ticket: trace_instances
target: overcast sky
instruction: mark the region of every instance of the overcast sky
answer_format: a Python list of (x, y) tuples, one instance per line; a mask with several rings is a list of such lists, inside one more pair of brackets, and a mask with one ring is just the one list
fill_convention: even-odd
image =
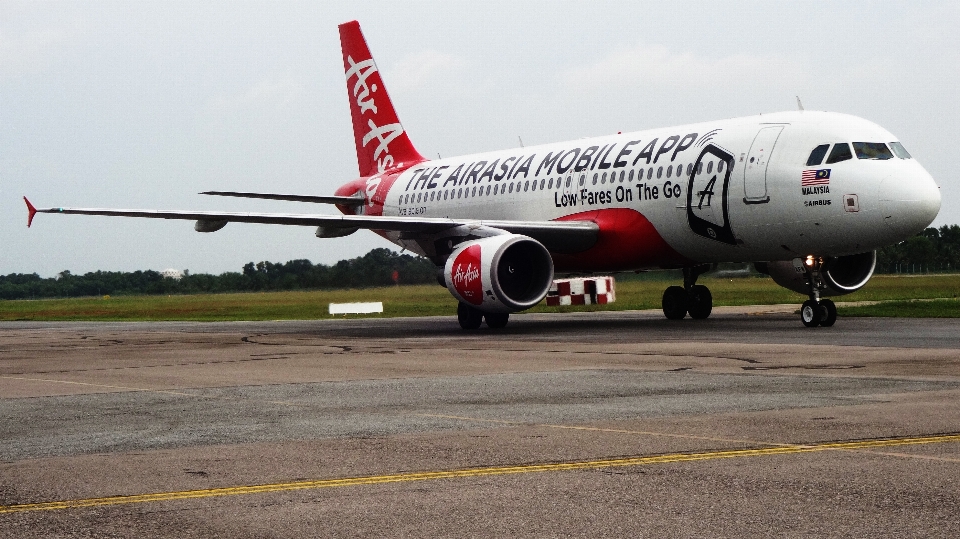
[(74, 272), (176, 268), (199, 272), (238, 271), (247, 261), (304, 259), (330, 263), (391, 244), (364, 230), (341, 239), (316, 239), (310, 227), (233, 224), (214, 234), (196, 234), (190, 221), (43, 215), (27, 230), (23, 194), (38, 206), (58, 206), (324, 213), (333, 207), (284, 202), (231, 200), (197, 195), (201, 190), (238, 190), (325, 195), (357, 175), (337, 24), (358, 19), (408, 134), (425, 157), (446, 156), (515, 147), (519, 135), (527, 145), (792, 109), (799, 94), (806, 109), (846, 112), (874, 121), (894, 133), (942, 186), (943, 206), (935, 226), (960, 223), (960, 182), (955, 174), (960, 153), (949, 137), (960, 124), (960, 3), (954, 2), (571, 2), (79, 2), (49, 3), (0, 1), (0, 274)]

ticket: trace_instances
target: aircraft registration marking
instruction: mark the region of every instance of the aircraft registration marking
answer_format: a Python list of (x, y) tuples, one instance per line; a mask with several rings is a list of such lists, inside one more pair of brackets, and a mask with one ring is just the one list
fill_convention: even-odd
[(416, 207), (404, 208), (399, 208), (398, 212), (398, 216), (411, 216), (422, 215), (426, 213), (427, 209), (425, 206), (420, 206)]
[[(702, 461), (733, 458), (769, 456), (830, 451), (852, 451), (901, 446), (960, 442), (960, 433), (896, 438), (884, 438), (842, 442), (825, 442), (806, 445), (802, 444), (694, 453), (676, 453), (647, 456), (565, 462), (467, 468), (459, 469), (291, 482), (118, 496), (68, 500), (0, 506), (0, 514), (122, 505), (130, 504), (270, 493), (365, 485), (533, 473), (570, 471)], [(898, 457), (903, 455), (881, 452), (870, 452), (874, 454)]]

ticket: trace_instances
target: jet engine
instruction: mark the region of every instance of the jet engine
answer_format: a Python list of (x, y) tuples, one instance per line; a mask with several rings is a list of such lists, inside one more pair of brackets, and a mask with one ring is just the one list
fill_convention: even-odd
[[(863, 287), (873, 275), (876, 264), (876, 250), (865, 253), (836, 257), (827, 257), (824, 261), (821, 272), (821, 276), (826, 289), (821, 291), (822, 296), (836, 296), (851, 293)], [(810, 289), (806, 282), (802, 259), (795, 259), (791, 261), (785, 261), (763, 262), (755, 264), (757, 271), (770, 275), (776, 283), (783, 287), (805, 295), (809, 293)]]
[(545, 297), (553, 280), (553, 261), (547, 249), (540, 243), (530, 237), (514, 234), (503, 234), (461, 243), (449, 256), (443, 269), (443, 282), (454, 297), (465, 304), (487, 313), (511, 313), (532, 307)]

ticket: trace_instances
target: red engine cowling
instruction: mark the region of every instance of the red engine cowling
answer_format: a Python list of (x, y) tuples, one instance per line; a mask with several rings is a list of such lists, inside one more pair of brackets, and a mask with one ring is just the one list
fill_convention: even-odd
[(534, 306), (546, 296), (553, 279), (553, 261), (547, 249), (537, 241), (527, 236), (512, 234), (504, 234), (461, 243), (448, 258), (443, 271), (444, 283), (454, 297), (466, 304), (485, 312), (496, 313), (508, 313), (523, 310)]
[[(821, 274), (827, 288), (820, 293), (824, 296), (836, 296), (851, 293), (863, 287), (873, 275), (876, 264), (876, 251), (864, 253), (837, 257), (830, 257), (825, 260)], [(756, 264), (757, 270), (771, 276), (776, 283), (783, 287), (805, 295), (809, 293), (802, 267), (791, 261), (776, 261)]]

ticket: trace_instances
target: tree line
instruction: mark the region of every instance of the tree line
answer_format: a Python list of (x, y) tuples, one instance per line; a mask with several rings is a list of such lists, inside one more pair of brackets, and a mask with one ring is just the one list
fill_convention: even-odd
[(882, 248), (878, 252), (876, 273), (947, 273), (960, 271), (960, 225), (945, 225), (938, 228), (928, 228), (916, 235), (898, 244)]
[[(436, 267), (427, 259), (407, 254), (399, 254), (385, 248), (377, 248), (361, 257), (340, 261), (332, 265), (314, 264), (304, 259), (280, 263), (262, 262), (245, 264), (240, 272), (229, 272), (218, 275), (202, 274), (186, 274), (180, 279), (164, 278), (158, 271), (113, 272), (99, 271), (76, 276), (65, 270), (53, 278), (42, 278), (36, 274), (11, 274), (0, 277), (0, 299), (18, 299), (147, 294), (185, 294), (280, 290), (360, 288), (405, 284), (436, 283)], [(955, 272), (960, 268), (960, 225), (946, 225), (939, 228), (928, 228), (904, 242), (878, 250), (877, 273), (910, 273)]]
[(12, 274), (0, 277), (0, 299), (21, 299), (112, 295), (221, 293), (226, 292), (359, 288), (385, 286), (396, 284), (420, 284), (436, 282), (436, 268), (433, 263), (422, 257), (396, 253), (386, 248), (377, 248), (358, 258), (340, 261), (332, 265), (314, 264), (307, 260), (292, 260), (285, 263), (251, 262), (244, 265), (241, 272), (229, 272), (218, 275), (186, 273), (181, 279), (166, 278), (159, 272), (153, 270), (126, 272), (99, 271), (78, 275), (65, 271), (52, 278), (42, 278), (36, 274)]

